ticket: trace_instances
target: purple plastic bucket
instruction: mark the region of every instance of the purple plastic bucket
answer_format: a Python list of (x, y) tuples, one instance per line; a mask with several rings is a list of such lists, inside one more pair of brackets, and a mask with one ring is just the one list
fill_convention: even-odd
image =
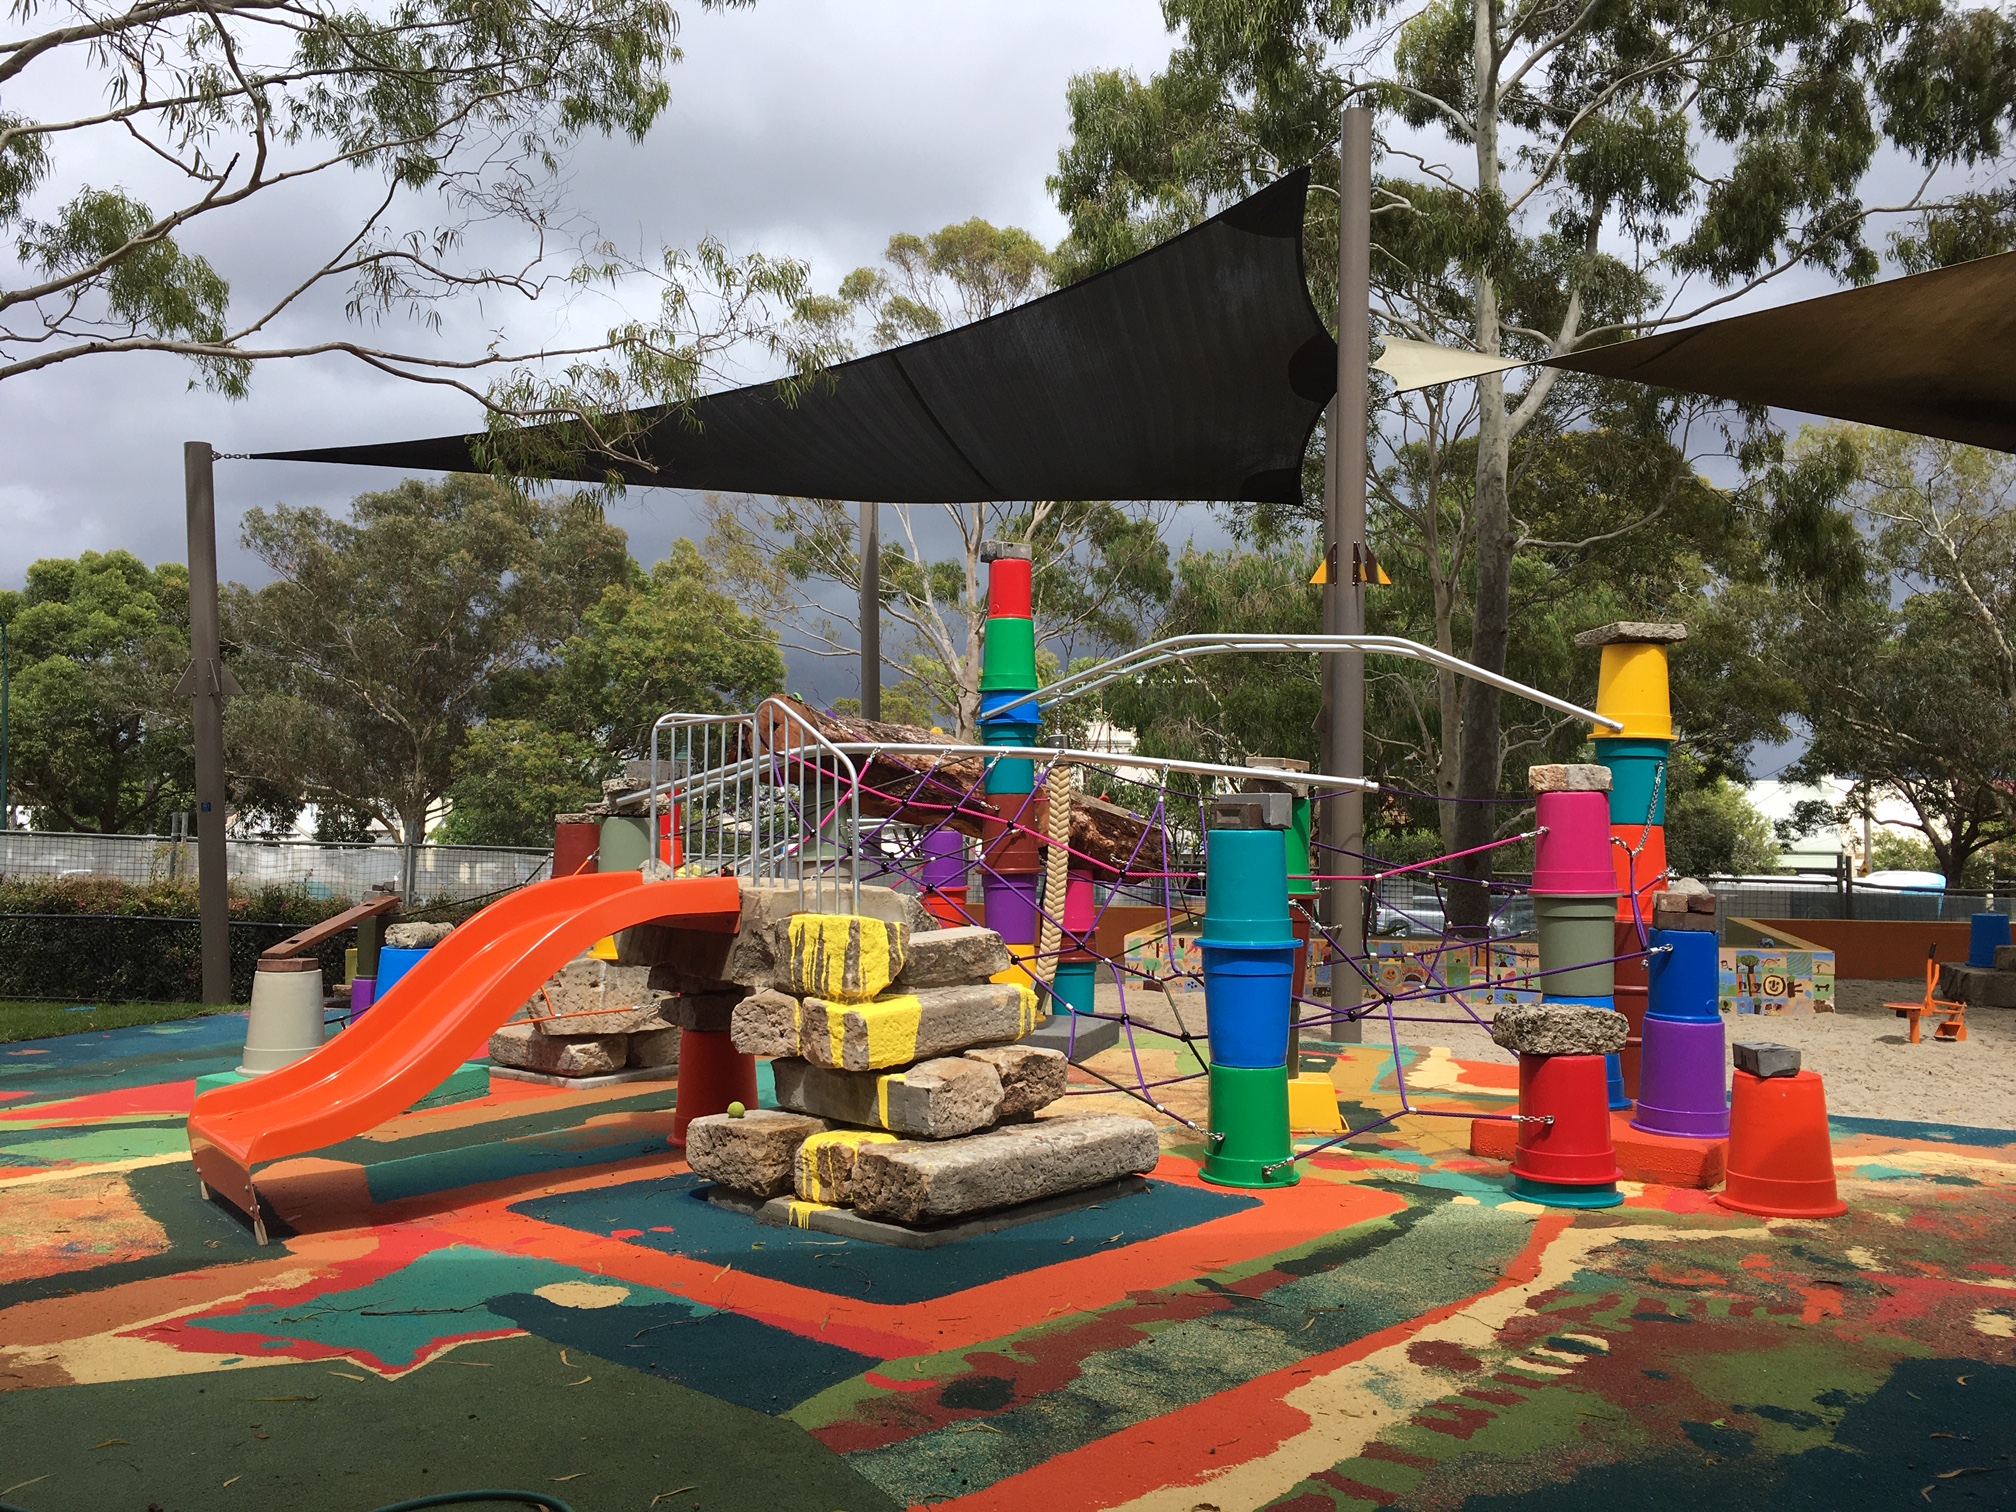
[(1632, 1127), (1650, 1133), (1702, 1139), (1727, 1137), (1731, 1124), (1725, 1091), (1726, 1029), (1721, 1019), (1663, 1018), (1648, 1014), (1643, 1023), (1639, 1092)]
[(1039, 900), (1043, 877), (1033, 874), (990, 875), (985, 879), (985, 923), (1009, 945), (1034, 945), (1039, 937)]
[(921, 845), (925, 859), (921, 871), (921, 879), (926, 888), (962, 887), (966, 885), (968, 865), (965, 836), (948, 828), (927, 833)]
[(1616, 873), (1612, 862), (1608, 795), (1603, 792), (1542, 792), (1536, 799), (1537, 822), (1544, 832), (1538, 836), (1531, 891), (1536, 894), (1571, 895), (1616, 895)]
[(375, 999), (375, 978), (357, 977), (351, 981), (350, 1015), (353, 1020), (361, 1016), (371, 1008)]

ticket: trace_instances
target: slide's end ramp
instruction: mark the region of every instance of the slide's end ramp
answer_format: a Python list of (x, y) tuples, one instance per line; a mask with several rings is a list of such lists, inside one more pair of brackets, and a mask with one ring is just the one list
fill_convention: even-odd
[(360, 1135), (411, 1107), (468, 1059), (562, 966), (605, 936), (645, 922), (732, 932), (739, 925), (739, 890), (734, 878), (694, 878), (647, 882), (635, 871), (555, 879), (523, 888), (478, 913), (430, 951), (358, 1022), (301, 1060), (266, 1075), (203, 1093), (195, 1103), (187, 1126), (192, 1154), (201, 1182), (245, 1211), (264, 1238), (253, 1168)]

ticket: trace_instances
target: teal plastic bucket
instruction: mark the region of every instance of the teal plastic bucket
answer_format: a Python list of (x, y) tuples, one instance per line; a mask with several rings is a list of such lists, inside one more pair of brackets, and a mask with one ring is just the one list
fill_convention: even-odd
[(1052, 985), (1053, 1011), (1089, 1014), (1095, 1012), (1096, 962), (1064, 961), (1056, 966)]
[(1593, 742), (1598, 761), (1611, 769), (1610, 817), (1612, 824), (1664, 825), (1667, 785), (1660, 777), (1670, 752), (1670, 741), (1641, 738), (1598, 738)]
[(1203, 934), (1211, 941), (1222, 944), (1259, 944), (1276, 947), (1283, 941), (1294, 942), (1289, 914), (1284, 831), (1268, 829), (1244, 830), (1219, 829), (1206, 831), (1206, 903)]

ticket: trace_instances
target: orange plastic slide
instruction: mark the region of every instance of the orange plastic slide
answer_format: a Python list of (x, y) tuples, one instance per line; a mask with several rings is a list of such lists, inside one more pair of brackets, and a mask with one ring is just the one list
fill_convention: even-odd
[(739, 887), (733, 878), (696, 878), (646, 882), (637, 871), (564, 877), (522, 888), (481, 911), (429, 951), (355, 1024), (301, 1060), (265, 1075), (205, 1092), (194, 1103), (187, 1130), (195, 1165), (204, 1184), (243, 1209), (265, 1239), (252, 1172), (254, 1165), (294, 1156), (357, 1136), (410, 1107), (486, 1046), (490, 1036), (566, 962), (618, 930), (646, 922), (677, 922), (684, 927), (733, 932), (739, 925)]

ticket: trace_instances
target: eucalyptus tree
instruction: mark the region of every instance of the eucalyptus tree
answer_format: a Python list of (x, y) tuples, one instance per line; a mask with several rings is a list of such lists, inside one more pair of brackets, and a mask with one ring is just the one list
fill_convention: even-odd
[[(575, 446), (620, 451), (628, 437), (617, 415), (635, 404), (685, 402), (715, 372), (724, 349), (747, 339), (770, 343), (794, 369), (816, 365), (817, 353), (785, 331), (784, 313), (803, 288), (803, 265), (760, 256), (737, 259), (716, 243), (631, 257), (600, 238), (564, 201), (568, 152), (590, 133), (641, 139), (667, 107), (678, 17), (667, 0), (383, 0), (359, 7), (327, 0), (22, 0), (0, 43), (0, 381), (125, 353), (167, 353), (189, 361), (195, 381), (233, 398), (245, 393), (259, 361), (340, 353), (400, 378), (456, 388), (482, 403), (500, 431), (532, 419), (585, 421)], [(529, 304), (599, 285), (626, 309), (656, 308), (597, 331), (511, 330)], [(451, 306), (481, 310), (464, 340)]]
[[(1802, 267), (1842, 280), (1868, 281), (1881, 267), (1871, 227), (1888, 216), (1928, 261), (2006, 234), (2006, 216), (1976, 180), (2000, 162), (2016, 97), (2016, 28), (2001, 11), (1926, 0), (1409, 0), (1164, 0), (1177, 43), (1166, 68), (1146, 81), (1117, 70), (1082, 75), (1069, 86), (1072, 134), (1051, 185), (1073, 228), (1059, 258), (1068, 277), (1112, 264), (1302, 161), (1334, 187), (1336, 120), (1347, 101), (1376, 106), (1383, 145), (1374, 201), (1375, 328), (1527, 361), (1691, 319)], [(1467, 439), (1462, 479), (1442, 470), (1467, 536), (1468, 658), (1495, 671), (1506, 668), (1514, 634), (1517, 450), (1534, 438), (1585, 424), (1590, 390), (1544, 370), (1483, 376), (1466, 395), (1396, 406), (1374, 433), (1439, 449)], [(1467, 682), (1455, 713), (1457, 843), (1484, 842), (1506, 763), (1498, 692)], [(1311, 201), (1312, 286), (1334, 308), (1335, 202)], [(1888, 198), (1873, 192), (1886, 173), (1909, 182)], [(1657, 517), (1637, 504), (1608, 528)]]

